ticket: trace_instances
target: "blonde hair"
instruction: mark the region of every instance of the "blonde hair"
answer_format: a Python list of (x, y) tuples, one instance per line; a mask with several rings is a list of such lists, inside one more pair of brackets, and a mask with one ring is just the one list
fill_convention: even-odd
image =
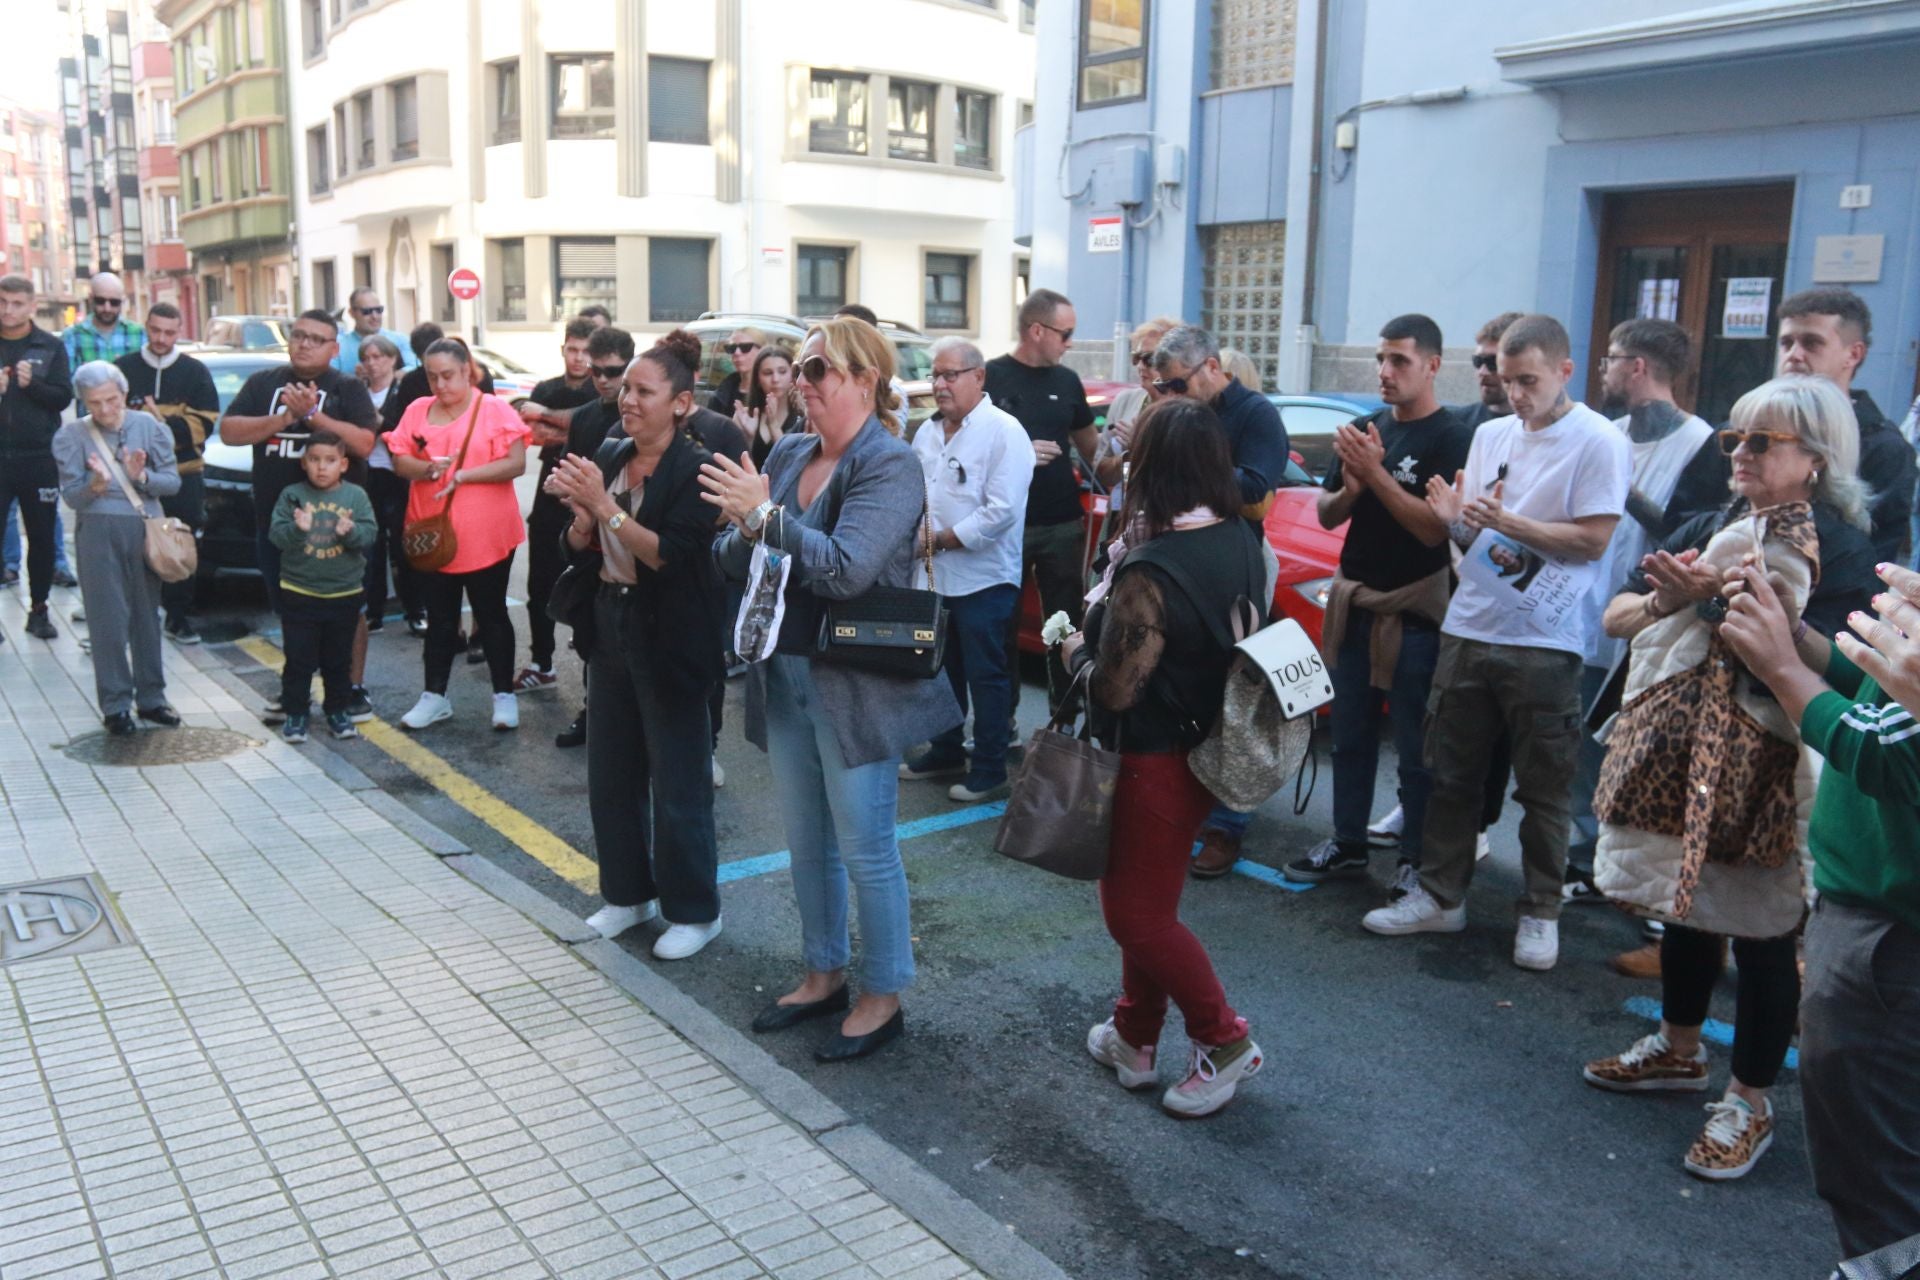
[(1262, 391), (1262, 379), (1259, 369), (1248, 355), (1234, 348), (1221, 348), (1218, 357), (1221, 368), (1234, 377), (1247, 389), (1256, 392)]
[(895, 355), (893, 345), (877, 328), (853, 316), (836, 316), (817, 323), (808, 331), (807, 338), (819, 335), (822, 340), (820, 353), (831, 368), (857, 381), (870, 372), (874, 376), (873, 399), (882, 424), (895, 437), (902, 433), (901, 401), (891, 385), (895, 375)]
[(1803, 448), (1817, 457), (1820, 463), (1811, 493), (1812, 500), (1833, 505), (1848, 522), (1864, 530), (1870, 528), (1868, 509), (1870, 490), (1858, 475), (1859, 443), (1857, 420), (1847, 397), (1830, 380), (1812, 376), (1794, 375), (1775, 378), (1744, 394), (1732, 407), (1729, 426), (1744, 433), (1755, 429), (1789, 431), (1798, 437)]
[(750, 341), (763, 348), (769, 345), (769, 341), (765, 332), (755, 327), (742, 326), (733, 330), (729, 337), (737, 336)]
[(1142, 323), (1132, 330), (1130, 337), (1130, 343), (1135, 346), (1148, 338), (1156, 341), (1182, 322), (1176, 318), (1163, 316)]

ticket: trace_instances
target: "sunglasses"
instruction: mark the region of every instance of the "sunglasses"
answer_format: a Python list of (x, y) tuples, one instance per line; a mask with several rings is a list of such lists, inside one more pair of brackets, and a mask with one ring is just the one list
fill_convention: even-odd
[(94, 297), (90, 299), (90, 304), (95, 307), (107, 307), (120, 308), (124, 306), (124, 299)]
[(759, 344), (745, 342), (726, 344), (722, 350), (731, 355), (745, 354), (759, 349)]
[(1471, 359), (1472, 367), (1478, 370), (1486, 370), (1491, 371), (1495, 369), (1497, 364), (1497, 355), (1489, 353), (1475, 354)]
[(816, 385), (822, 382), (832, 368), (823, 356), (816, 355), (800, 362), (797, 367), (798, 375), (805, 380)]
[(1156, 378), (1152, 383), (1153, 390), (1163, 395), (1170, 394), (1185, 394), (1188, 390), (1188, 380), (1184, 377)]
[(363, 316), (383, 315), (386, 309), (384, 306), (370, 306), (372, 307), (356, 308), (356, 314)]
[(1072, 328), (1063, 329), (1041, 322), (1035, 322), (1041, 327), (1058, 335), (1063, 342), (1071, 341), (1074, 332)]
[(1792, 433), (1758, 430), (1743, 432), (1731, 428), (1717, 432), (1720, 446), (1724, 454), (1732, 456), (1743, 443), (1751, 455), (1758, 456), (1765, 454), (1773, 444), (1796, 445), (1801, 443), (1800, 437)]
[(607, 365), (603, 366), (597, 365), (591, 367), (592, 375), (597, 378), (608, 379), (619, 379), (624, 375), (627, 365)]
[(1137, 366), (1146, 366), (1151, 363), (1154, 353), (1150, 351), (1132, 351), (1130, 357), (1132, 363)]

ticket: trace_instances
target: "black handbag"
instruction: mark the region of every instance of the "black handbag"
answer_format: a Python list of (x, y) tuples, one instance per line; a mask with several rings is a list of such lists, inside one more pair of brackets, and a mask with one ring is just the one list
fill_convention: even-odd
[[(882, 675), (930, 679), (943, 668), (948, 616), (945, 600), (934, 590), (903, 587), (875, 586), (853, 600), (825, 601), (813, 656), (820, 660)], [(930, 586), (934, 583), (933, 542), (929, 510), (923, 509), (921, 533), (922, 552)]]

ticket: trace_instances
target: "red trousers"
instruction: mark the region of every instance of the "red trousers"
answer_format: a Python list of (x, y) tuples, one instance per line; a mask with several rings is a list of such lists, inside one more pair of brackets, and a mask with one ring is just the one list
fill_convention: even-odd
[(1122, 950), (1122, 995), (1115, 1003), (1115, 1028), (1126, 1042), (1138, 1048), (1157, 1045), (1170, 999), (1180, 1008), (1190, 1041), (1207, 1047), (1230, 1043), (1246, 1034), (1245, 1025), (1230, 1006), (1204, 947), (1178, 917), (1179, 898), (1188, 879), (1193, 845), (1203, 820), (1217, 801), (1188, 769), (1185, 752), (1160, 754), (1123, 754), (1114, 805), (1108, 874), (1100, 881), (1100, 899), (1107, 928)]

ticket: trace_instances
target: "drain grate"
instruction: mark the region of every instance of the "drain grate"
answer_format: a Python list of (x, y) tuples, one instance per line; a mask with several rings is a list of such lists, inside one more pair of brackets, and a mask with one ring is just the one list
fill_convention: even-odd
[(103, 731), (80, 736), (69, 741), (64, 749), (70, 759), (93, 765), (133, 767), (201, 763), (223, 759), (263, 745), (261, 741), (233, 730), (187, 726), (171, 729), (144, 729), (130, 736), (114, 737)]
[(0, 886), (0, 966), (39, 957), (98, 951), (134, 942), (133, 933), (115, 908), (99, 876), (88, 875)]

